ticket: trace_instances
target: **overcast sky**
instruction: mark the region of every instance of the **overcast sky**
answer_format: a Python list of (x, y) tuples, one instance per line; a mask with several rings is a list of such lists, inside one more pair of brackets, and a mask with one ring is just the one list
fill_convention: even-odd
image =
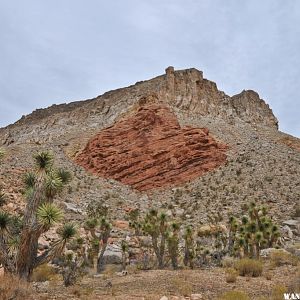
[(108, 90), (126, 86), (164, 73), (165, 67), (172, 65), (177, 69), (194, 67), (203, 71), (206, 78), (216, 82), (219, 88), (231, 96), (245, 89), (254, 89), (269, 103), (278, 119), (281, 130), (300, 137), (300, 0), (250, 0), (120, 0), (109, 1), (95, 0), (0, 0), (0, 127), (13, 122), (37, 108), (46, 107), (50, 105), (94, 97)]

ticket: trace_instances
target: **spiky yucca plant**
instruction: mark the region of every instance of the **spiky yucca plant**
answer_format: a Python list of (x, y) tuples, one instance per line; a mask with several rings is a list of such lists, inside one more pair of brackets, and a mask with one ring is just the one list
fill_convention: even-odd
[(127, 242), (126, 240), (122, 240), (121, 242), (122, 258), (122, 270), (126, 270), (126, 258), (128, 250), (129, 247)]
[(37, 212), (37, 216), (39, 223), (43, 226), (47, 228), (49, 228), (55, 224), (56, 223), (62, 220), (63, 214), (61, 210), (57, 206), (52, 203), (44, 203), (38, 208)]
[(185, 266), (189, 266), (188, 265), (193, 269), (194, 265), (195, 251), (195, 244), (193, 228), (191, 226), (187, 226), (185, 229), (183, 237), (184, 241), (184, 255), (183, 262)]
[(100, 220), (94, 217), (89, 219), (85, 223), (84, 227), (86, 231), (91, 235), (87, 237), (89, 243), (89, 247), (88, 251), (89, 255), (89, 263), (93, 268), (94, 262), (94, 258), (97, 257), (97, 272), (99, 273), (103, 271), (104, 267), (104, 253), (107, 247), (108, 241), (111, 231), (112, 225), (105, 217), (101, 217)]
[(167, 233), (167, 241), (168, 251), (171, 261), (172, 266), (174, 270), (178, 268), (179, 245), (179, 235), (180, 225), (177, 223), (173, 222), (169, 228), (168, 232)]
[(162, 269), (164, 266), (164, 262), (165, 248), (168, 226), (168, 222), (167, 217), (165, 213), (160, 213), (155, 209), (151, 209), (146, 215), (142, 223), (142, 228), (145, 233), (151, 236), (153, 249), (158, 261), (158, 267)]
[[(60, 251), (65, 244), (65, 240), (61, 240), (56, 242), (53, 249), (50, 249), (41, 256), (38, 255), (38, 238), (45, 232), (55, 223), (61, 219), (62, 215), (60, 210), (52, 204), (56, 195), (62, 191), (64, 184), (69, 181), (69, 176), (63, 170), (58, 171), (54, 168), (53, 161), (53, 155), (45, 151), (34, 154), (35, 167), (34, 171), (30, 171), (24, 175), (24, 181), (25, 195), (27, 202), (24, 213), (21, 220), (15, 216), (10, 216), (10, 224), (7, 232), (4, 226), (7, 220), (7, 215), (2, 214), (3, 228), (2, 233), (6, 232), (9, 237), (2, 238), (0, 242), (0, 264), (7, 266), (6, 270), (17, 274), (24, 279), (28, 279), (32, 273), (33, 269), (43, 262), (48, 260)], [(9, 256), (13, 251), (14, 255)]]
[(259, 207), (253, 202), (251, 202), (248, 209), (248, 215), (242, 216), (241, 220), (234, 218), (229, 219), (230, 224), (230, 228), (234, 234), (232, 234), (234, 245), (234, 250), (240, 257), (247, 256), (256, 258), (260, 258), (260, 250), (269, 247), (273, 247), (277, 242), (280, 235), (277, 225), (273, 224), (273, 222), (267, 215), (268, 211), (266, 207)]

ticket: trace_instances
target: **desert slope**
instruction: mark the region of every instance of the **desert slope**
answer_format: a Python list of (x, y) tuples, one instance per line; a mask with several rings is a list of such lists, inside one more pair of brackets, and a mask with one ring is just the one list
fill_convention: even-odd
[[(37, 110), (13, 124), (0, 129), (0, 144), (7, 152), (6, 161), (0, 174), (4, 187), (10, 198), (11, 209), (19, 210), (22, 205), (20, 178), (25, 169), (31, 166), (31, 154), (40, 149), (50, 149), (55, 153), (58, 164), (65, 166), (73, 172), (74, 179), (67, 195), (62, 195), (64, 206), (70, 213), (70, 218), (80, 218), (86, 204), (90, 201), (102, 201), (108, 204), (112, 215), (122, 219), (127, 208), (139, 206), (143, 211), (150, 205), (159, 207), (163, 206), (177, 216), (183, 215), (187, 223), (196, 220), (206, 221), (208, 215), (219, 210), (225, 215), (229, 211), (239, 211), (242, 205), (252, 200), (269, 204), (275, 219), (289, 218), (294, 213), (294, 208), (300, 198), (300, 163), (299, 140), (278, 131), (278, 121), (267, 104), (253, 91), (246, 90), (237, 95), (230, 97), (218, 89), (215, 83), (204, 78), (202, 72), (194, 69), (176, 71), (170, 66), (164, 75), (145, 81), (139, 82), (132, 86), (108, 92), (93, 99), (54, 106)], [(155, 151), (165, 151), (164, 168), (177, 176), (154, 177), (159, 173), (152, 171), (147, 173), (148, 182), (144, 187), (138, 184), (138, 178), (132, 179), (120, 171), (128, 167), (120, 157), (113, 162), (112, 154), (104, 166), (91, 173), (76, 163), (87, 159), (84, 151), (95, 137), (106, 134), (106, 142), (115, 139), (121, 144), (124, 138), (112, 132), (121, 124), (132, 127), (135, 134), (125, 137), (138, 142), (138, 134), (144, 132), (145, 137), (154, 132), (156, 137), (160, 133), (159, 139), (149, 140), (149, 147), (139, 147), (138, 157), (146, 160), (150, 158), (153, 166), (161, 164), (155, 160)], [(191, 157), (182, 145), (185, 130), (196, 130), (195, 145), (208, 143), (207, 154), (203, 149), (199, 149), (202, 158), (208, 156), (216, 162), (213, 168), (207, 168), (206, 172), (199, 171), (197, 164), (187, 164), (185, 169), (188, 175), (184, 180), (178, 180), (175, 159), (177, 152), (182, 162), (189, 161)], [(160, 113), (165, 117), (172, 115), (172, 124), (162, 122), (155, 125), (155, 131), (147, 120), (153, 118), (151, 109), (143, 111), (143, 107), (152, 106), (168, 110)], [(166, 143), (160, 138), (174, 129), (179, 140)], [(131, 121), (137, 111), (143, 112), (140, 121), (134, 125)], [(140, 173), (144, 170), (142, 165), (135, 170)], [(115, 172), (116, 176), (107, 176), (107, 172)], [(105, 148), (99, 148), (99, 153), (105, 154)], [(201, 140), (208, 131), (206, 141)], [(113, 144), (108, 151), (116, 150)], [(133, 159), (131, 166), (136, 166)], [(171, 180), (172, 184), (164, 184)]]

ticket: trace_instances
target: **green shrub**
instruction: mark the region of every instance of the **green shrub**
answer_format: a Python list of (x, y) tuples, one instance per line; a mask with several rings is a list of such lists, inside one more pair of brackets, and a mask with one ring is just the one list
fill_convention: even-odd
[(241, 291), (227, 291), (229, 292), (225, 292), (219, 299), (220, 300), (250, 300), (250, 299), (247, 295), (247, 294)]
[(247, 258), (245, 258), (238, 261), (237, 262), (235, 266), (236, 270), (238, 271), (240, 276), (246, 276), (257, 277), (262, 275), (263, 267), (263, 265), (261, 261)]

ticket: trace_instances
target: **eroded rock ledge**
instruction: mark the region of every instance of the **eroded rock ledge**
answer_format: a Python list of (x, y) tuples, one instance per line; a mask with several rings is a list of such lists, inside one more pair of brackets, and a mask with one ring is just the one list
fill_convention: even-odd
[(219, 143), (209, 134), (208, 129), (187, 127), (181, 128), (175, 116), (168, 107), (160, 104), (147, 104), (139, 108), (136, 113), (119, 121), (112, 126), (102, 130), (88, 142), (85, 148), (76, 158), (76, 162), (91, 172), (105, 178), (112, 178), (141, 191), (175, 185), (191, 180), (223, 164), (226, 160), (226, 145)]

